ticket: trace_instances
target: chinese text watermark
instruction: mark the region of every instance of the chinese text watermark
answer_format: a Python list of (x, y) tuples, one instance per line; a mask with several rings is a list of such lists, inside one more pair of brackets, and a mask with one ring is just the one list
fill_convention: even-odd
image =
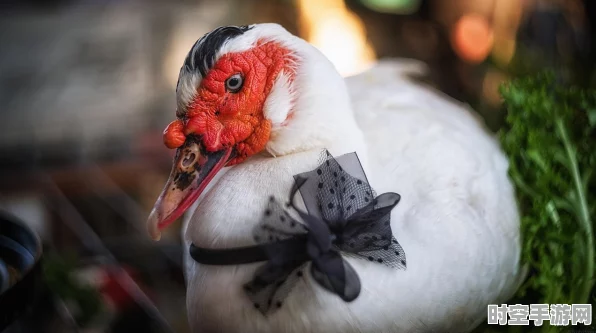
[(523, 305), (519, 304), (511, 305), (504, 304), (500, 305), (493, 304), (488, 306), (488, 324), (509, 325), (530, 325), (530, 321), (535, 326), (542, 326), (545, 321), (549, 321), (552, 326), (588, 325), (592, 325), (592, 304), (537, 304)]

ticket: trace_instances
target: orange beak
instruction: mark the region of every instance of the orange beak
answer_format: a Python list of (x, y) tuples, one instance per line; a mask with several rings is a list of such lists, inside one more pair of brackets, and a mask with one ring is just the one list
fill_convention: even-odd
[(172, 169), (168, 181), (157, 200), (153, 209), (148, 219), (148, 229), (149, 233), (154, 240), (159, 240), (161, 236), (161, 231), (181, 216), (198, 198), (202, 192), (219, 170), (223, 168), (230, 159), (232, 154), (233, 148), (228, 148), (214, 152), (206, 152), (196, 137), (190, 136), (181, 147), (177, 149)]

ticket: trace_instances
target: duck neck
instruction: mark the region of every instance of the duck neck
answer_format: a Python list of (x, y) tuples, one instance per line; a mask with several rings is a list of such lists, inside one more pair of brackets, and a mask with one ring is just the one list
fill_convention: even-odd
[(297, 62), (297, 68), (293, 86), (294, 103), (286, 124), (272, 133), (272, 139), (266, 149), (277, 157), (305, 151), (327, 149), (334, 156), (356, 151), (362, 159), (366, 159), (364, 136), (355, 119), (345, 80), (337, 71), (332, 63), (316, 48), (297, 37), (295, 41)]

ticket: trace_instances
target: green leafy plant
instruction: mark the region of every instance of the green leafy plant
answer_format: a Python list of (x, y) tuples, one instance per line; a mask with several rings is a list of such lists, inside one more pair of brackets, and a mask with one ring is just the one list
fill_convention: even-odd
[[(595, 261), (595, 243), (594, 226), (596, 206), (595, 197), (596, 182), (593, 173), (596, 163), (596, 91), (567, 86), (558, 81), (554, 74), (548, 72), (511, 81), (501, 86), (501, 92), (507, 112), (506, 126), (500, 131), (500, 141), (510, 161), (510, 176), (515, 185), (521, 216), (522, 250), (522, 263), (529, 268), (528, 276), (513, 300), (523, 304), (540, 303), (556, 304), (594, 303)], [(548, 331), (555, 328), (547, 325), (543, 329)]]

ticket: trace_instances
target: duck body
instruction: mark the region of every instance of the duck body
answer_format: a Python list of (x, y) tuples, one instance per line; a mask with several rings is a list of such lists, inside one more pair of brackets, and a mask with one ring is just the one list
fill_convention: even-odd
[(253, 245), (252, 232), (261, 219), (269, 195), (285, 200), (293, 184), (293, 175), (314, 169), (319, 163), (322, 149), (327, 149), (335, 156), (355, 151), (362, 161), (370, 183), (377, 194), (396, 191), (403, 198), (391, 214), (391, 224), (394, 235), (407, 253), (407, 270), (396, 270), (360, 259), (346, 258), (360, 276), (362, 290), (358, 298), (349, 304), (320, 286), (306, 273), (286, 298), (282, 307), (266, 317), (253, 307), (242, 288), (262, 263), (233, 266), (203, 266), (186, 255), (187, 305), (189, 320), (194, 332), (467, 332), (486, 319), (487, 305), (505, 301), (515, 290), (519, 276), (519, 220), (512, 187), (507, 176), (507, 161), (496, 141), (469, 109), (409, 80), (405, 75), (419, 69), (419, 64), (408, 61), (383, 61), (365, 73), (346, 79), (345, 96), (351, 105), (346, 112), (352, 114), (354, 121), (349, 130), (322, 146), (274, 157), (266, 153), (256, 155), (218, 175), (188, 216), (183, 233), (185, 243), (210, 248), (224, 248)]

